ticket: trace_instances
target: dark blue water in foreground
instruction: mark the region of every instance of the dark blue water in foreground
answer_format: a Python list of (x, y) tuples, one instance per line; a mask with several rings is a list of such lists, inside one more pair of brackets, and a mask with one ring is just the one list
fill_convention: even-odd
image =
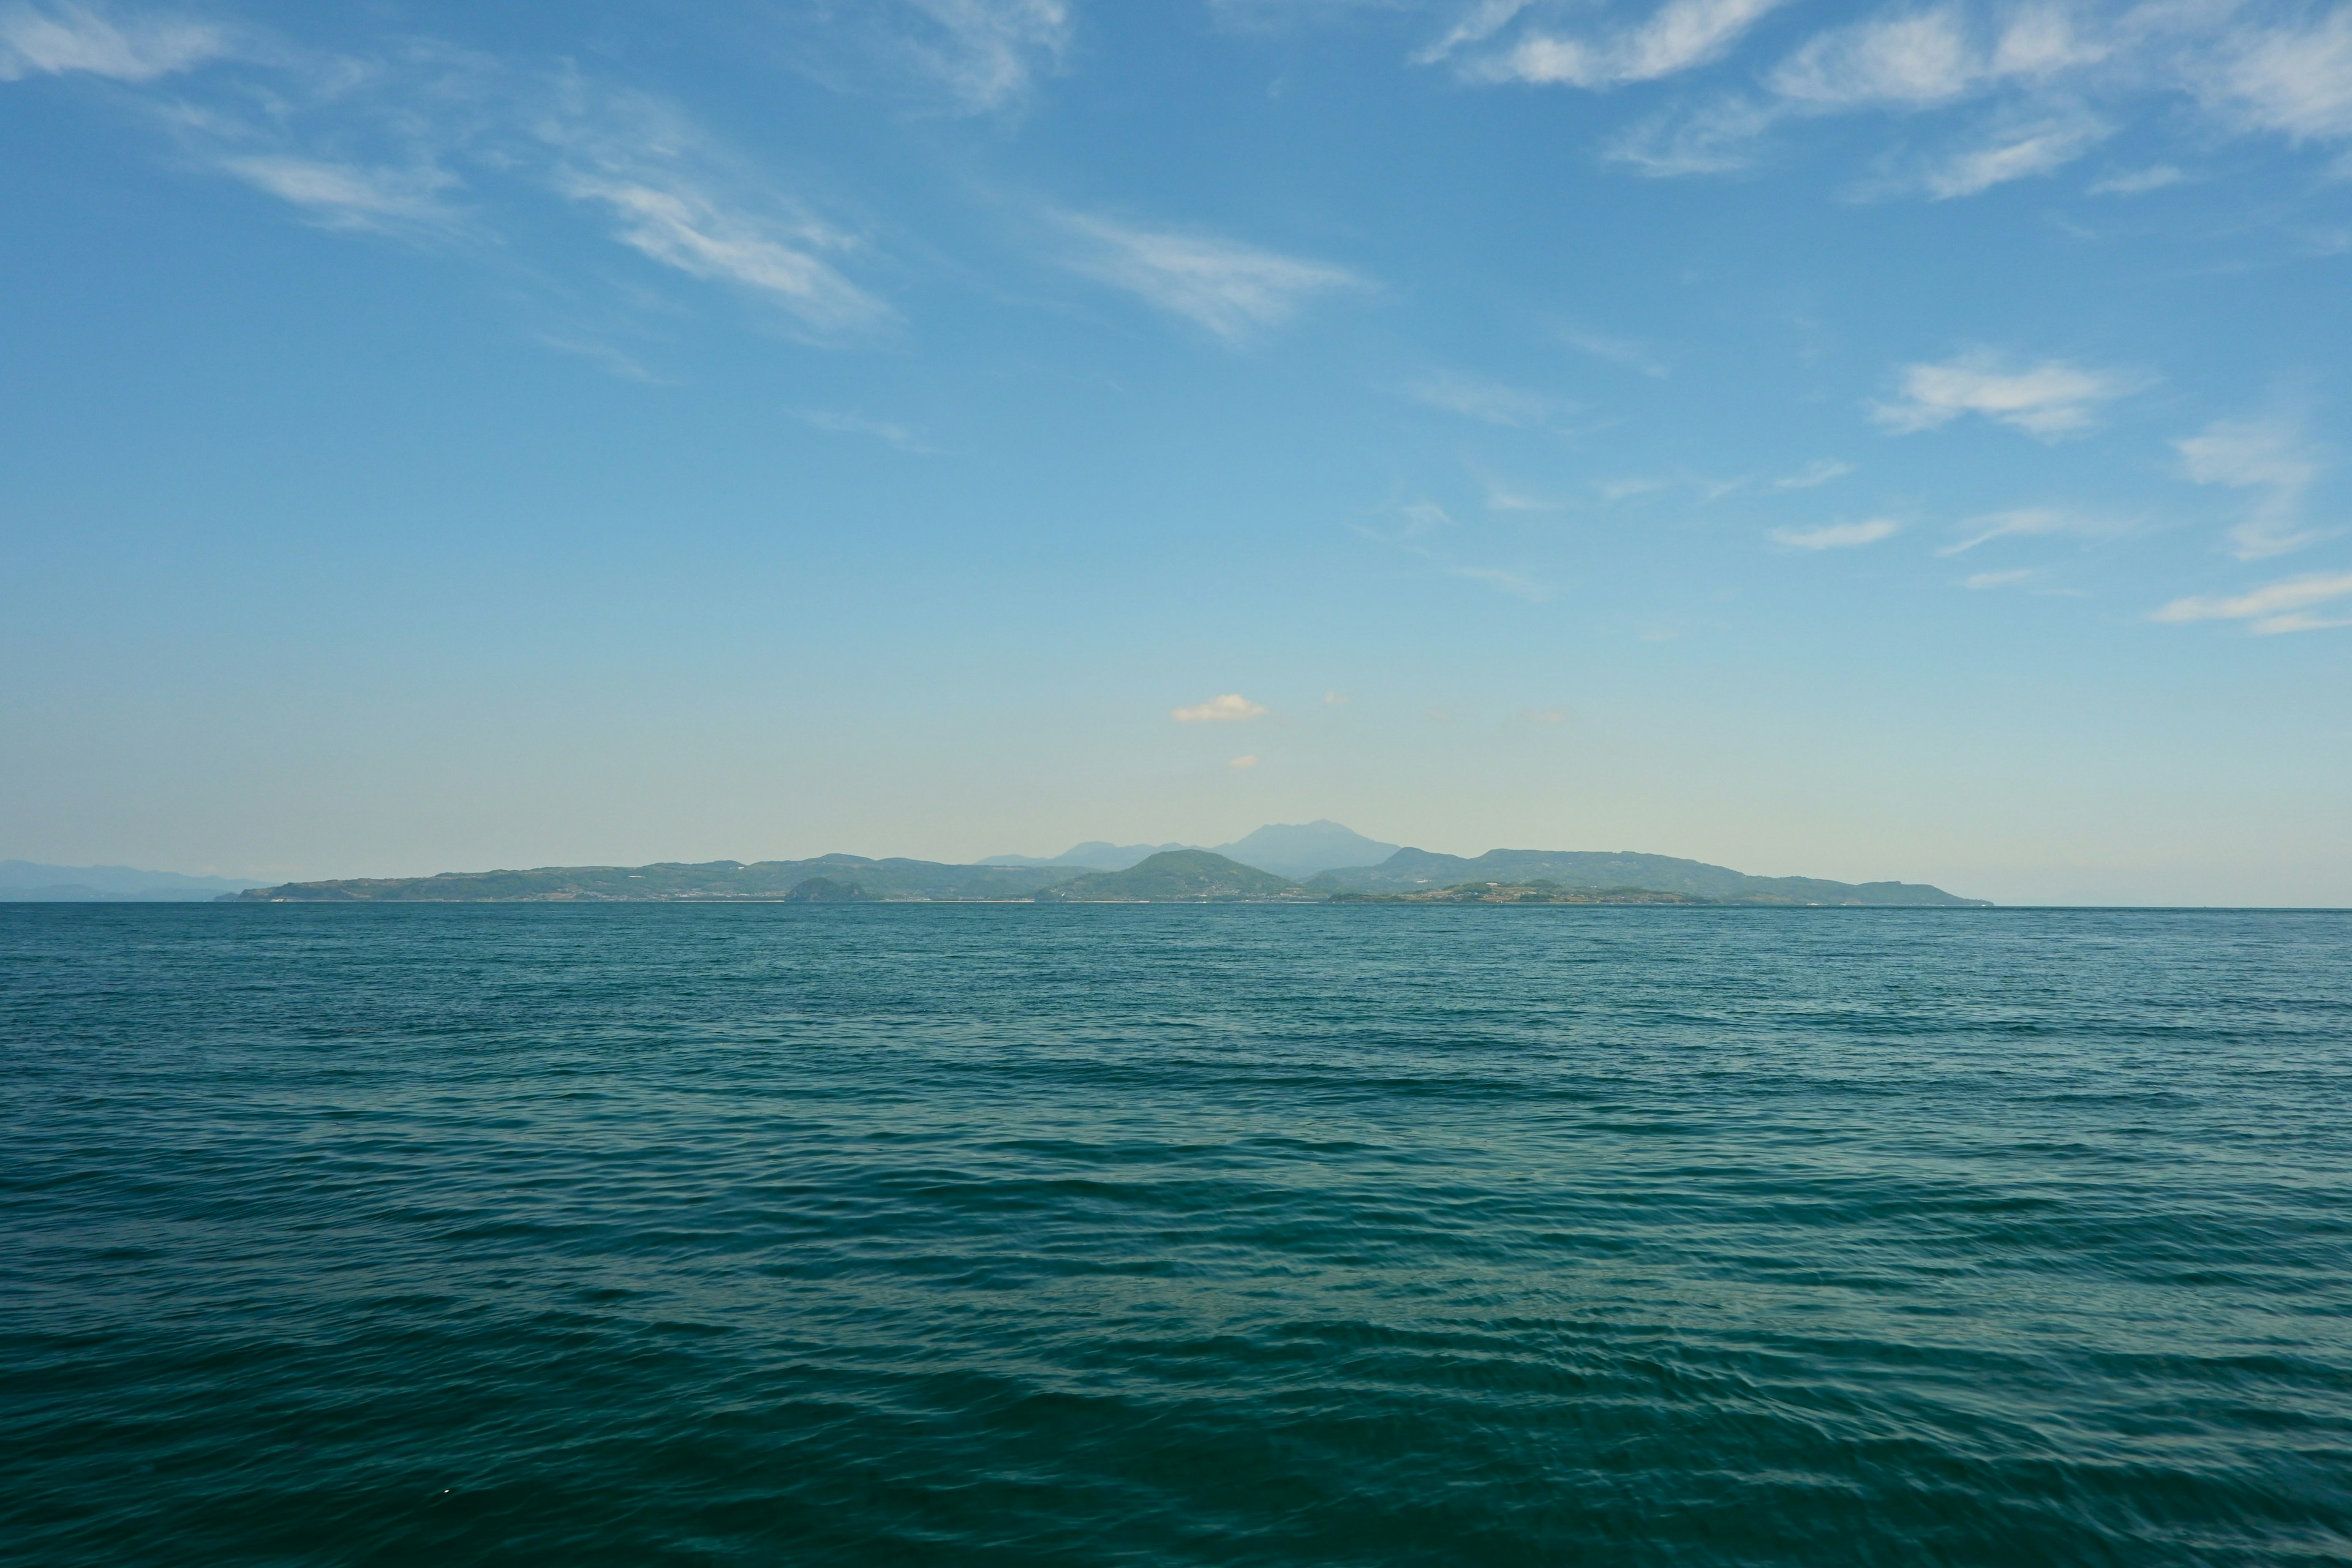
[(8, 1563), (2341, 1563), (2352, 1551), (2352, 916), (2280, 913), (770, 905), (725, 907), (0, 908), (0, 1549)]

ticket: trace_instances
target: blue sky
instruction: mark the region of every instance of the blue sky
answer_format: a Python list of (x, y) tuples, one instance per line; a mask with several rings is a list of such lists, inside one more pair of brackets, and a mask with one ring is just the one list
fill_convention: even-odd
[(813, 853), (1049, 853), (1076, 839), (1225, 841), (1262, 823), (1333, 816), (1378, 837), (1469, 854), (1499, 845), (1684, 853), (1759, 872), (1922, 879), (2001, 900), (2352, 902), (2352, 5), (1939, 4), (966, 0), (531, 5), (0, 3), (0, 854), (281, 877)]

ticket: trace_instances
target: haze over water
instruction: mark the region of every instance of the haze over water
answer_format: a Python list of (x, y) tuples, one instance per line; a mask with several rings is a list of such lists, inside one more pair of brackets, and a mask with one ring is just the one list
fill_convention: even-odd
[(2352, 916), (2327, 913), (1410, 908), (628, 906), (0, 908), (0, 1531), (12, 1563), (2288, 1563), (2352, 1552)]

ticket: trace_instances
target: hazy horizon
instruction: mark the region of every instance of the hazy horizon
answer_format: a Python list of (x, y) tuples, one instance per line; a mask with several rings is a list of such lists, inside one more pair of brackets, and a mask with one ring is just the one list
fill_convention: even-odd
[(30, 1), (0, 8), (0, 315), (11, 349), (0, 405), (0, 855), (278, 879), (856, 853), (961, 862), (1100, 840), (1220, 845), (1263, 825), (1329, 817), (1375, 839), (1472, 857), (1492, 847), (1642, 850), (1769, 875), (1923, 882), (2004, 903), (2352, 905), (2352, 12), (2339, 6), (1497, 5), (1221, 0), (1139, 8), (1054, 0), (564, 7)]

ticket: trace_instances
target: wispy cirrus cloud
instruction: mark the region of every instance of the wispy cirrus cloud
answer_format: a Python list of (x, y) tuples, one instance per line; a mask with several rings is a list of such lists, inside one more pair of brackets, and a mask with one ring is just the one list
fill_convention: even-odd
[[(1474, 79), (1603, 89), (1675, 75), (1721, 58), (1746, 32), (1784, 0), (1669, 0), (1638, 24), (1596, 34), (1574, 35), (1537, 27), (1528, 27), (1506, 47), (1471, 56), (1463, 62), (1463, 74)], [(1465, 45), (1475, 41), (1459, 26), (1449, 37)], [(1485, 31), (1487, 37), (1509, 17), (1507, 14)], [(1482, 21), (1496, 14), (1490, 9), (1475, 14)]]
[(2270, 635), (2352, 626), (2352, 605), (2337, 603), (2352, 596), (2352, 573), (2319, 574), (2287, 578), (2238, 595), (2183, 597), (2170, 602), (2151, 614), (2151, 620), (2175, 624), (2222, 620), (2242, 621), (2253, 635)]
[(831, 434), (853, 435), (873, 438), (910, 454), (937, 455), (940, 449), (927, 443), (918, 432), (898, 422), (873, 418), (855, 412), (815, 408), (789, 409), (790, 416), (810, 428)]
[(2157, 164), (2135, 170), (2126, 170), (2103, 177), (2085, 187), (2089, 195), (2136, 195), (2181, 184), (2189, 177), (2180, 168), (2170, 164)]
[(421, 228), (445, 229), (462, 222), (462, 215), (444, 198), (463, 184), (456, 174), (430, 161), (401, 165), (373, 165), (285, 153), (223, 156), (218, 162), (219, 171), (299, 208), (321, 227), (392, 232)]
[(2352, 7), (2338, 5), (2320, 15), (2266, 24), (2249, 21), (2231, 29), (2219, 48), (2192, 69), (2192, 81), (2203, 100), (2221, 116), (2247, 130), (2282, 134), (2294, 141), (2327, 141), (2352, 137)]
[(1439, 371), (1402, 388), (1404, 395), (1423, 405), (1489, 424), (1521, 429), (1540, 428), (1575, 406), (1533, 391), (1451, 371)]
[(232, 43), (227, 30), (216, 25), (161, 15), (121, 16), (90, 5), (16, 4), (0, 8), (0, 80), (16, 80), (34, 76), (83, 73), (124, 82), (142, 83), (191, 69), (229, 54)]
[(1669, 363), (1639, 340), (1592, 331), (1580, 327), (1563, 327), (1559, 333), (1561, 341), (1578, 351), (1654, 379), (1664, 379), (1672, 373)]
[[(1874, 115), (1944, 128), (1921, 145), (1900, 141), (1882, 151), (1878, 169), (1860, 192), (1957, 200), (2068, 167), (2112, 133), (2190, 103), (2212, 131), (2324, 144), (2352, 141), (2352, 9), (2149, 0), (1900, 0), (1818, 30), (1736, 87), (1666, 103), (1618, 132), (1606, 155), (1643, 174), (1670, 177), (1723, 174), (1752, 165), (1765, 140), (1791, 126), (1835, 116)], [(1457, 58), (1469, 79), (1614, 89), (1727, 58), (1772, 7), (1758, 0), (1675, 0), (1643, 23), (1561, 33), (1549, 6), (1478, 6), (1420, 59)], [(2097, 184), (2105, 195), (2153, 188), (2119, 175)]]
[(1976, 415), (2047, 441), (2079, 433), (2094, 425), (2100, 405), (2130, 394), (2143, 384), (2138, 378), (2117, 372), (2090, 370), (2055, 360), (2015, 368), (1990, 353), (1974, 352), (1940, 363), (1916, 363), (1901, 368), (1897, 396), (1872, 407), (1873, 419), (1898, 434), (1937, 429), (1966, 415)]
[(1833, 481), (1853, 472), (1853, 465), (1837, 459), (1823, 458), (1812, 461), (1801, 469), (1771, 480), (1773, 489), (1782, 490), (1793, 490), (1813, 489)]
[(614, 238), (640, 254), (691, 277), (737, 285), (781, 306), (805, 325), (824, 332), (852, 331), (888, 319), (895, 313), (879, 299), (851, 282), (816, 252), (854, 247), (853, 238), (820, 225), (762, 214), (720, 199), (676, 171), (646, 169), (632, 174), (571, 174), (559, 183), (562, 195), (603, 208), (613, 219)]
[(1183, 723), (1246, 721), (1265, 717), (1268, 709), (1236, 693), (1225, 693), (1193, 705), (1178, 707), (1171, 710), (1171, 719)]
[(1810, 528), (1783, 527), (1770, 531), (1770, 537), (1784, 547), (1810, 551), (1859, 548), (1887, 539), (1901, 531), (1901, 523), (1885, 518), (1859, 521), (1820, 525)]
[(1027, 98), (1039, 78), (1061, 68), (1070, 48), (1074, 27), (1073, 9), (1066, 0), (899, 0), (916, 25), (902, 37), (902, 47), (922, 74), (946, 89), (958, 106), (976, 113), (1016, 107)]
[(1998, 20), (1984, 20), (1958, 4), (1920, 9), (1895, 7), (1817, 34), (1775, 67), (1765, 79), (1773, 92), (1792, 103), (1832, 111), (1872, 108), (1920, 108), (1952, 102), (2000, 83), (2043, 80), (2108, 58), (2116, 49), (2114, 39), (2085, 32), (2075, 13), (2052, 5), (2020, 6)]
[(1140, 226), (1097, 216), (1065, 213), (1061, 225), (1076, 243), (1065, 260), (1074, 271), (1129, 292), (1155, 307), (1191, 321), (1229, 343), (1239, 343), (1284, 323), (1317, 296), (1366, 288), (1366, 279), (1345, 267), (1284, 255), (1232, 239), (1196, 231)]
[(2174, 442), (2191, 481), (2252, 490), (2256, 496), (2246, 513), (2230, 531), (2231, 552), (2242, 560), (2262, 559), (2286, 553), (2320, 540), (2335, 531), (2308, 527), (2305, 518), (2305, 495), (2322, 474), (2322, 465), (2296, 422), (2280, 418), (2214, 421), (2197, 435)]
[(1444, 568), (1447, 574), (1480, 584), (1529, 603), (1541, 603), (1549, 600), (1555, 591), (1551, 585), (1521, 570), (1473, 565), (1453, 564)]
[[(735, 288), (778, 309), (799, 334), (831, 338), (867, 331), (894, 319), (890, 306), (843, 272), (841, 261), (863, 249), (856, 234), (819, 218), (750, 161), (730, 151), (676, 107), (552, 63), (534, 67), (413, 37), (392, 39), (373, 52), (322, 53), (253, 30), (240, 35), (233, 50), (221, 28), (74, 6), (39, 10), (0, 10), (0, 77), (31, 68), (94, 71), (129, 85), (132, 100), (172, 137), (183, 161), (266, 193), (317, 226), (426, 244), (501, 266), (516, 234), (508, 211), (551, 194), (601, 215), (609, 239), (675, 275)], [(163, 88), (158, 79), (201, 62), (215, 68)], [(572, 342), (576, 332), (540, 333)]]
[(2044, 117), (2025, 124), (1998, 127), (1981, 141), (1932, 160), (1917, 177), (1916, 184), (1934, 200), (1948, 200), (1973, 195), (2011, 181), (2050, 174), (2075, 161), (2111, 132), (2109, 125), (2079, 111)]
[(1934, 552), (1940, 557), (1957, 556), (2003, 538), (2068, 536), (2084, 539), (2111, 539), (2129, 532), (2133, 525), (2125, 520), (2056, 508), (2021, 508), (1971, 518), (1961, 525), (1961, 537)]
[(1747, 168), (1754, 162), (1758, 142), (1783, 118), (1780, 109), (1771, 101), (1737, 91), (1694, 104), (1677, 105), (1638, 121), (1612, 138), (1603, 147), (1603, 156), (1647, 176), (1665, 178), (1721, 174)]

